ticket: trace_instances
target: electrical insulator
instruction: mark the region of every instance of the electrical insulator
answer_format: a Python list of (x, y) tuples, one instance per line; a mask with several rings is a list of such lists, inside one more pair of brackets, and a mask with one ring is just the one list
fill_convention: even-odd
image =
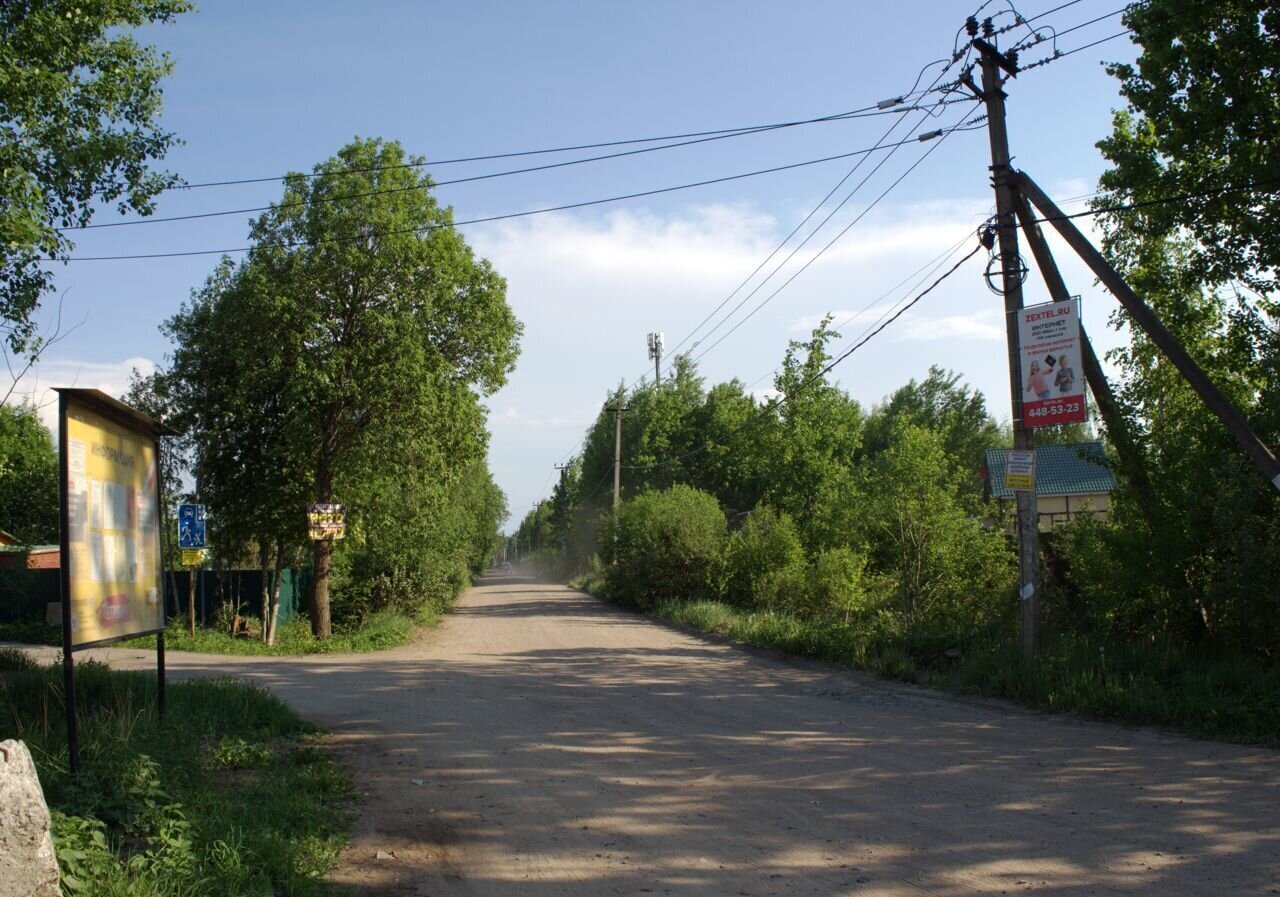
[(968, 34), (971, 38), (977, 36), (979, 27), (977, 19), (973, 16), (969, 16), (966, 20), (965, 27)]
[(985, 18), (982, 23), (982, 31), (984, 38), (990, 40), (994, 35), (994, 26), (991, 18)]
[(1011, 68), (1016, 71), (1018, 67), (1018, 53), (1016, 49), (1010, 49), (1005, 55), (1010, 67)]

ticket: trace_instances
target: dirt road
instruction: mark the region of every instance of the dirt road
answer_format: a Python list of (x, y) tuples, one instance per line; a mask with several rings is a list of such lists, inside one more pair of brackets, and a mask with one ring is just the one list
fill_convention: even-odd
[[(762, 895), (1071, 894), (1220, 895), (1280, 893), (1280, 754), (1029, 713), (1000, 705), (965, 702), (868, 677), (778, 661), (689, 637), (564, 588), (495, 578), (470, 591), (437, 631), (412, 646), (372, 655), (262, 661), (170, 654), (174, 676), (236, 672), (258, 679), (331, 733), (367, 801), (336, 879), (368, 894), (594, 897), (616, 894)], [(115, 664), (153, 661), (139, 652), (113, 652)]]

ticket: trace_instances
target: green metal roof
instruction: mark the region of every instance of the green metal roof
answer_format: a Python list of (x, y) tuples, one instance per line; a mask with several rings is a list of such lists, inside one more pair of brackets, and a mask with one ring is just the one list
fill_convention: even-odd
[[(1098, 442), (1040, 446), (1036, 448), (1036, 496), (1084, 495), (1112, 492), (1116, 485), (1115, 478), (1106, 460), (1102, 444)], [(1004, 486), (1006, 449), (987, 449), (985, 457), (992, 496), (999, 498), (1013, 498), (1015, 493)]]

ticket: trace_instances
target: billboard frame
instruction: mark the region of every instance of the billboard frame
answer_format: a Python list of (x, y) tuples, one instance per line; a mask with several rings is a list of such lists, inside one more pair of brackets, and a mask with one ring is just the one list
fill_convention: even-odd
[[(79, 772), (78, 731), (74, 667), (74, 653), (152, 634), (157, 636), (158, 712), (163, 716), (165, 705), (165, 629), (167, 600), (164, 572), (167, 566), (168, 555), (164, 530), (167, 522), (164, 504), (163, 475), (161, 437), (171, 432), (158, 421), (97, 389), (54, 388), (59, 397), (59, 511), (60, 581), (63, 639), (63, 662), (67, 723), (69, 766), (73, 776)], [(152, 444), (156, 467), (156, 490), (154, 498), (157, 518), (156, 523), (159, 548), (157, 563), (160, 627), (74, 644), (72, 640), (71, 578), (68, 413), (73, 403)]]

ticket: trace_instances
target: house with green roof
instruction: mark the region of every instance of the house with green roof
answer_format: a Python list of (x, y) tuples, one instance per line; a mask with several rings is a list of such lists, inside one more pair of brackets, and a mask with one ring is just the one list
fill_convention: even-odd
[[(1040, 530), (1049, 530), (1065, 524), (1075, 517), (1086, 513), (1105, 520), (1109, 510), (1111, 492), (1116, 488), (1116, 480), (1107, 460), (1101, 441), (1063, 445), (1046, 445), (1035, 448), (1035, 482)], [(1013, 500), (1016, 494), (1005, 486), (1005, 476), (1007, 449), (988, 449), (985, 454), (984, 479), (984, 499)]]

